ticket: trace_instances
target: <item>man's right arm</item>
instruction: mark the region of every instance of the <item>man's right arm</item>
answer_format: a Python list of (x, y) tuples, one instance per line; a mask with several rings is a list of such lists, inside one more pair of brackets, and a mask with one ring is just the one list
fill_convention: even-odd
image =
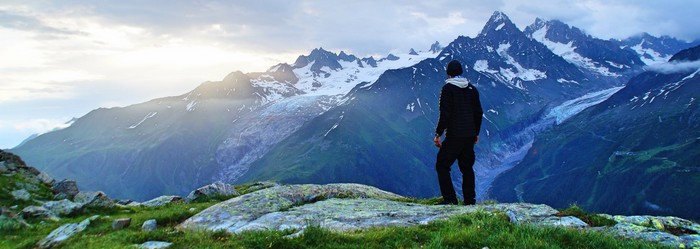
[(450, 99), (449, 93), (444, 85), (442, 88), (439, 101), (439, 118), (435, 132), (436, 137), (442, 136), (443, 132), (445, 131), (448, 121), (450, 117), (450, 107), (449, 103)]

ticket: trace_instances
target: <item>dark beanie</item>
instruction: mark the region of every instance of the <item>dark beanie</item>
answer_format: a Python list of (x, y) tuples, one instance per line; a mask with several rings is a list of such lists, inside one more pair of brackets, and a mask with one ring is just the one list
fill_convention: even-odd
[(452, 60), (447, 66), (447, 68), (446, 70), (447, 74), (454, 77), (454, 76), (458, 76), (462, 74), (463, 72), (462, 66), (460, 62), (456, 60)]

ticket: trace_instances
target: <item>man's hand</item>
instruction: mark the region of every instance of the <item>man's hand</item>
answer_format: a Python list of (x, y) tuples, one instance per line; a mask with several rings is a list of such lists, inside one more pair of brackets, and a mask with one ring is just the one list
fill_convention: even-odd
[(438, 137), (437, 135), (434, 139), (434, 143), (436, 147), (440, 148), (441, 147), (441, 143), (439, 135)]
[(476, 136), (474, 140), (474, 144), (477, 144), (479, 139), (479, 136)]

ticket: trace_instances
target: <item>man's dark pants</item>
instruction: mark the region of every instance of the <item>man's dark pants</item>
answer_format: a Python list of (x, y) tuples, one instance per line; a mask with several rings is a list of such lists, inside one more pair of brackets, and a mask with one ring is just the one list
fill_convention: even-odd
[(457, 159), (459, 168), (463, 176), (462, 190), (465, 204), (475, 204), (475, 179), (473, 167), (475, 161), (474, 144), (474, 137), (466, 138), (454, 138), (448, 137), (443, 142), (437, 156), (436, 168), (441, 192), (443, 199), (447, 202), (457, 203), (457, 199), (450, 174), (450, 168)]

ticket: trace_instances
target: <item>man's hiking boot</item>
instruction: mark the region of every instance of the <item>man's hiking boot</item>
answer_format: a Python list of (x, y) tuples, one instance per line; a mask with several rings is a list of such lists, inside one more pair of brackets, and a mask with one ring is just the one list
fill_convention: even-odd
[(444, 200), (440, 202), (435, 205), (458, 205), (458, 202), (456, 201), (446, 201)]

